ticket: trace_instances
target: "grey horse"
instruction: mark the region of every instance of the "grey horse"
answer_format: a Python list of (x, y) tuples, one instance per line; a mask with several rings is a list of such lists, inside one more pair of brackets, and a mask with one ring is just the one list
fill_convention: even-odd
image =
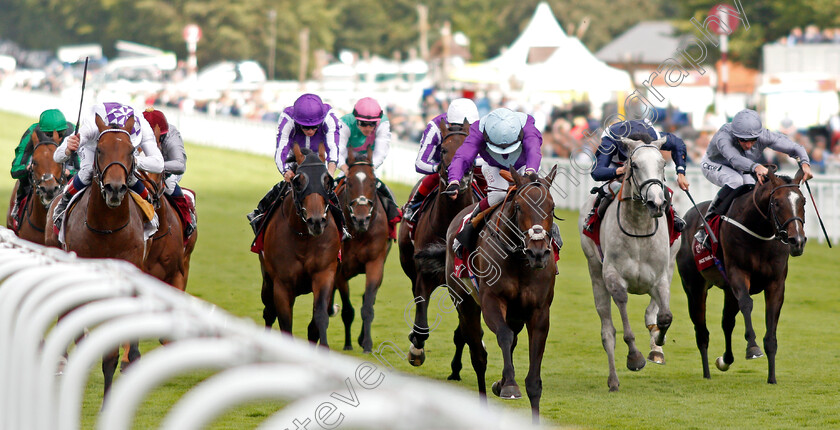
[[(669, 306), (671, 281), (675, 265), (675, 256), (679, 248), (679, 240), (669, 246), (669, 232), (663, 215), (669, 206), (664, 183), (664, 159), (659, 150), (666, 138), (653, 141), (646, 135), (634, 135), (620, 139), (628, 156), (621, 194), (605, 211), (600, 230), (600, 251), (593, 240), (581, 233), (581, 245), (588, 262), (596, 309), (601, 321), (601, 339), (609, 361), (609, 391), (617, 391), (619, 386), (615, 363), (615, 329), (612, 321), (610, 298), (616, 303), (623, 324), (624, 340), (628, 344), (627, 368), (633, 371), (642, 370), (646, 360), (635, 344), (635, 337), (629, 323), (627, 309), (628, 293), (650, 295), (651, 299), (645, 313), (645, 322), (650, 334), (651, 351), (647, 359), (658, 364), (665, 364), (662, 348), (672, 317)], [(593, 202), (593, 196), (580, 212), (578, 229), (582, 232), (586, 217)]]

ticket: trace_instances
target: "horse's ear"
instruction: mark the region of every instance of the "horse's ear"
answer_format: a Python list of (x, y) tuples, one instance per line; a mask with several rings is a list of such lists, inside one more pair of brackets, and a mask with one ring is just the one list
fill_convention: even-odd
[(545, 180), (547, 181), (549, 186), (551, 186), (552, 185), (557, 173), (558, 166), (556, 163), (552, 168), (550, 172), (545, 176)]
[(298, 193), (306, 189), (308, 182), (308, 176), (305, 174), (296, 174), (292, 180), (292, 184), (294, 188)]
[(121, 128), (131, 134), (132, 131), (135, 123), (135, 118), (132, 116), (126, 121), (124, 126)]
[(651, 142), (651, 146), (652, 145), (656, 146), (657, 149), (661, 149), (662, 145), (667, 142), (667, 136), (663, 136), (659, 139), (655, 140)]
[(326, 156), (325, 147), (323, 143), (320, 143), (318, 147), (318, 155), (322, 162), (326, 162)]
[(766, 166), (768, 169), (768, 175), (767, 173), (768, 178), (770, 177), (774, 177), (778, 169), (778, 166), (773, 164), (771, 164)]
[(465, 118), (463, 124), (463, 128), (465, 131), (469, 130), (470, 126), (470, 124), (467, 118)]
[(325, 172), (322, 176), (322, 184), (325, 190), (333, 190), (334, 188), (334, 181), (332, 176)]
[(625, 155), (629, 157), (632, 152), (643, 142), (630, 139), (625, 137), (621, 137), (620, 141), (624, 149)]
[(32, 133), (31, 134), (31, 143), (34, 145), (32, 146), (37, 145), (40, 143), (40, 139), (39, 134), (42, 133), (44, 133), (39, 130), (37, 130)]
[(446, 119), (447, 118), (443, 118), (440, 123), (440, 127), (441, 135), (443, 136), (447, 134), (448, 134), (449, 128), (449, 124)]
[(800, 167), (792, 181), (796, 184), (801, 184), (803, 180), (804, 176), (804, 170)]
[(366, 151), (366, 157), (368, 161), (372, 162), (373, 147), (371, 146), (369, 146)]
[(353, 148), (348, 147), (347, 150), (347, 155), (346, 159), (345, 164), (350, 165), (354, 163), (355, 163), (356, 153), (357, 152), (353, 150)]
[(95, 119), (95, 123), (100, 133), (104, 132), (108, 127), (99, 115), (94, 114)]
[(511, 176), (515, 185), (519, 186), (525, 181), (523, 181), (522, 177), (513, 166), (509, 166), (509, 172)]
[(305, 158), (301, 151), (299, 144), (295, 143), (294, 142), (292, 150), (295, 157), (296, 161), (299, 165), (303, 164), (304, 158)]

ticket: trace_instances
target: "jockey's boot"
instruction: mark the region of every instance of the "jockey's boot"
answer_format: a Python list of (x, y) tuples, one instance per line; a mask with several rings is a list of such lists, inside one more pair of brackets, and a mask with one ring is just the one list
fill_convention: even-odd
[(396, 240), (396, 226), (403, 217), (403, 213), (398, 206), (391, 190), (382, 182), (377, 177), (377, 182), (376, 189), (384, 208), (385, 208), (388, 221), (389, 231), (389, 238), (395, 240)]
[(475, 249), (478, 234), (477, 233), (478, 228), (473, 225), (473, 221), (480, 212), (489, 208), (489, 203), (486, 198), (480, 201), (475, 207), (469, 219), (460, 232), (457, 234), (453, 243), (453, 250), (457, 256), (463, 260), (468, 256), (469, 252)]
[(188, 237), (195, 231), (196, 223), (196, 218), (194, 214), (194, 210), (188, 198), (182, 193), (179, 194), (173, 191), (172, 198), (180, 215), (179, 217), (184, 221), (184, 238)]
[(426, 175), (421, 181), (410, 201), (406, 203), (403, 209), (403, 217), (411, 223), (416, 225), (416, 217), (419, 209), (425, 199), (432, 191), (439, 182), (440, 178), (439, 173), (428, 175)]
[(601, 218), (610, 204), (612, 199), (608, 197), (602, 187), (598, 187), (597, 190), (592, 192), (596, 194), (596, 199), (590, 212), (588, 215), (584, 225), (584, 229), (591, 233), (593, 225), (589, 222), (593, 216), (597, 213)]
[(342, 242), (352, 238), (352, 236), (346, 228), (346, 223), (343, 211), (340, 206), (338, 198), (334, 191), (335, 190), (328, 189), (329, 199), (328, 204), (329, 210), (337, 224), (341, 237)]
[[(707, 223), (716, 215), (724, 215), (724, 213), (728, 208), (729, 204), (734, 193), (734, 189), (725, 185), (719, 191), (709, 206), (705, 215), (703, 216)], [(712, 250), (710, 238), (708, 233), (702, 223), (699, 230), (695, 235), (695, 239), (707, 249)]]
[(274, 203), (282, 196), (285, 189), (287, 188), (288, 182), (284, 181), (280, 181), (271, 188), (261, 200), (258, 204), (256, 209), (247, 215), (246, 216), (253, 230), (255, 235), (258, 233), (263, 219), (265, 215)]
[(53, 215), (54, 229), (57, 235), (61, 230), (65, 215), (66, 210), (69, 203), (73, 196), (86, 186), (77, 176), (67, 184), (59, 202), (54, 209)]
[(148, 191), (143, 182), (144, 181), (136, 180), (134, 184), (130, 185), (129, 188), (136, 193), (142, 198), (151, 203), (152, 196)]
[(550, 234), (552, 239), (556, 244), (558, 248), (562, 248), (563, 244), (562, 237), (561, 239), (560, 231), (558, 226), (552, 222), (552, 226), (550, 232)]

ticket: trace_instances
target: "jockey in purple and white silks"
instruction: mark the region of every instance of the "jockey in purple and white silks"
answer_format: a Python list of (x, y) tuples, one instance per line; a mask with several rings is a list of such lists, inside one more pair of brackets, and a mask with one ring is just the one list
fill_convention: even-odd
[[(82, 118), (78, 133), (67, 137), (56, 150), (53, 157), (55, 162), (62, 163), (68, 160), (74, 151), (79, 151), (80, 171), (66, 187), (61, 199), (54, 211), (53, 217), (56, 230), (60, 230), (65, 210), (72, 196), (89, 185), (93, 176), (95, 154), (100, 133), (95, 120), (97, 116), (107, 125), (124, 126), (130, 118), (134, 118), (134, 125), (129, 134), (131, 142), (135, 149), (140, 148), (142, 153), (135, 152), (137, 169), (153, 173), (162, 173), (164, 166), (163, 157), (156, 144), (154, 132), (143, 115), (138, 115), (132, 107), (114, 102), (97, 103)], [(129, 188), (147, 200), (149, 194), (142, 182), (130, 171), (127, 179)]]
[[(734, 190), (743, 185), (755, 184), (753, 172), (761, 184), (765, 176), (769, 170), (761, 164), (764, 160), (763, 152), (768, 147), (778, 152), (784, 153), (797, 160), (804, 173), (804, 181), (813, 177), (807, 152), (802, 146), (792, 141), (784, 134), (764, 129), (759, 114), (753, 110), (745, 109), (735, 115), (732, 122), (723, 125), (713, 137), (701, 162), (701, 169), (704, 177), (717, 186), (722, 187), (709, 207), (705, 216), (707, 221), (716, 215), (724, 215), (735, 196)], [(706, 245), (707, 234), (704, 228), (694, 236), (698, 241)]]
[[(307, 148), (318, 154), (321, 143), (325, 146), (327, 168), (330, 175), (334, 174), (339, 156), (338, 147), (340, 136), (339, 120), (330, 105), (323, 103), (319, 96), (307, 93), (300, 96), (292, 106), (286, 108), (280, 116), (276, 141), (275, 162), (284, 179), (273, 187), (258, 204), (257, 208), (247, 216), (255, 234), (259, 232), (264, 216), (274, 203), (281, 200), (289, 183), (295, 175), (296, 163), (287, 161), (292, 152), (293, 145), (297, 143), (301, 149)], [(351, 237), (344, 227), (344, 218), (333, 190), (327, 190), (331, 193), (329, 207), (344, 240)]]
[[(488, 195), (477, 204), (471, 216), (470, 221), (479, 213), (503, 201), (510, 184), (500, 174), (501, 169), (508, 170), (511, 166), (523, 175), (538, 172), (542, 156), (541, 150), (542, 136), (535, 124), (535, 119), (529, 115), (504, 108), (498, 108), (471, 125), (469, 134), (457, 151), (448, 170), (447, 187), (445, 192), (455, 199), (459, 190), (459, 182), (471, 166), (479, 154), (485, 162), (482, 172), (487, 182)], [(467, 222), (456, 238), (455, 251), (464, 258), (475, 246), (476, 232), (471, 222)], [(552, 235), (558, 245), (562, 244), (556, 224), (552, 229)]]
[(439, 165), (441, 161), (441, 145), (443, 137), (440, 130), (442, 122), (446, 122), (451, 128), (462, 126), (466, 120), (467, 128), (479, 120), (478, 109), (472, 100), (465, 98), (459, 98), (451, 101), (446, 113), (441, 114), (433, 118), (427, 125), (421, 137), (419, 153), (415, 162), (416, 172), (426, 175), (421, 181), (416, 191), (409, 202), (404, 206), (404, 217), (413, 223), (418, 209), (423, 200), (433, 191), (438, 184), (440, 179), (438, 172)]
[(295, 101), (294, 105), (284, 109), (279, 119), (278, 130), (276, 142), (275, 162), (279, 170), (287, 181), (293, 176), (291, 166), (287, 165), (286, 161), (292, 152), (292, 147), (296, 143), (302, 148), (308, 148), (318, 154), (320, 144), (324, 144), (329, 174), (333, 174), (336, 168), (339, 154), (338, 147), (340, 136), (339, 120), (330, 105), (323, 103), (320, 97), (314, 94), (304, 94)]

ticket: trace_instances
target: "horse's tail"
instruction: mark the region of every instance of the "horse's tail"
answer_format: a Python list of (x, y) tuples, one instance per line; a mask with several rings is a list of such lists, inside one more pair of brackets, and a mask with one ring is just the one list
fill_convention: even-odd
[(441, 276), (445, 273), (446, 259), (446, 244), (438, 242), (427, 245), (421, 250), (415, 254), (416, 266), (421, 274), (437, 276)]

